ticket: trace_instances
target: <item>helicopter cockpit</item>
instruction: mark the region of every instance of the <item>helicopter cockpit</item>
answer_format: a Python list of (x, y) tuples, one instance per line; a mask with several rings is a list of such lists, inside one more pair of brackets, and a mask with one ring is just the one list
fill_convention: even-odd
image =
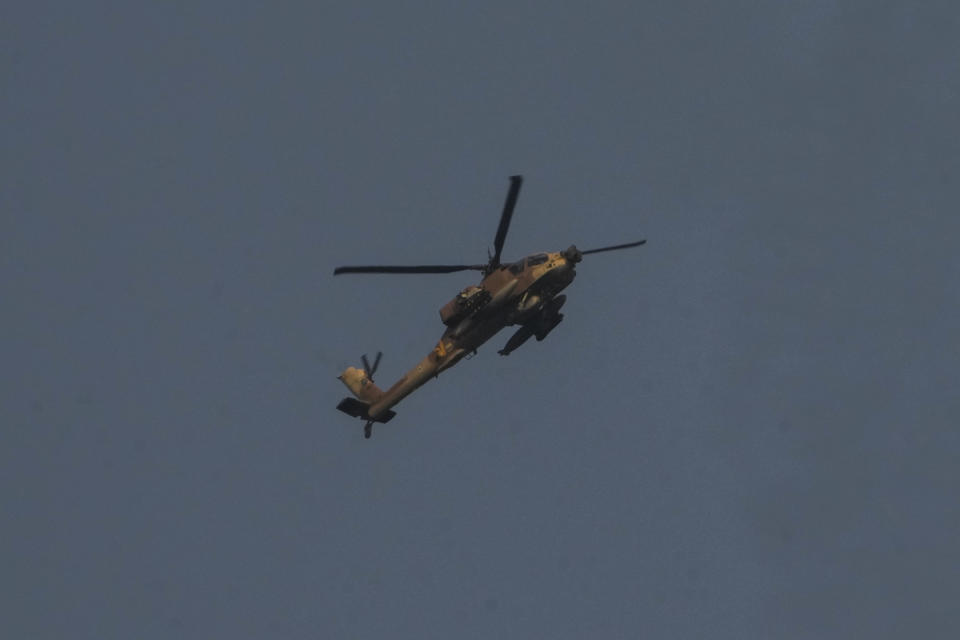
[(508, 270), (515, 275), (517, 275), (521, 273), (525, 267), (529, 267), (541, 264), (548, 260), (548, 255), (545, 253), (539, 253), (513, 263), (507, 266)]

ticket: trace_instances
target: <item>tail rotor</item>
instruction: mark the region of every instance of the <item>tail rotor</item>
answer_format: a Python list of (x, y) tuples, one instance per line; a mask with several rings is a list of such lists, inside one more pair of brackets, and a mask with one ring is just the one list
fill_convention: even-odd
[(337, 409), (353, 417), (361, 418), (365, 421), (364, 430), (364, 438), (371, 438), (373, 422), (386, 423), (395, 416), (395, 412), (388, 409), (379, 411), (376, 416), (370, 416), (370, 408), (374, 405), (384, 396), (384, 392), (373, 383), (373, 377), (379, 366), (383, 353), (378, 351), (375, 356), (372, 365), (366, 353), (361, 356), (362, 368), (349, 367), (338, 377), (351, 392), (354, 397), (346, 397), (337, 405)]
[(382, 356), (382, 352), (378, 351), (375, 357), (373, 365), (371, 366), (366, 354), (363, 354), (361, 358), (367, 378), (372, 382), (374, 381), (373, 375), (376, 371), (379, 365)]

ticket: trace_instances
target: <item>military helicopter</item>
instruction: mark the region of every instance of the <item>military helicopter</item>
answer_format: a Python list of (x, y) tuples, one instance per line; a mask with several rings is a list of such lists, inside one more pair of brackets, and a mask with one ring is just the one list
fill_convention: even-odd
[(362, 357), (363, 368), (348, 367), (339, 377), (355, 397), (345, 397), (337, 406), (338, 410), (365, 421), (364, 436), (370, 439), (373, 423), (387, 423), (396, 415), (392, 408), (412, 392), (470, 354), (505, 327), (520, 325), (498, 354), (506, 356), (534, 336), (540, 342), (564, 319), (560, 311), (567, 297), (559, 293), (575, 279), (575, 266), (585, 255), (634, 247), (645, 244), (646, 240), (582, 251), (573, 245), (559, 252), (533, 254), (511, 263), (501, 263), (501, 253), (522, 183), (522, 175), (510, 176), (510, 185), (494, 240), (494, 251), (486, 264), (468, 265), (378, 266), (341, 266), (334, 269), (334, 275), (353, 273), (408, 274), (442, 274), (468, 270), (480, 271), (483, 277), (479, 285), (468, 286), (439, 310), (441, 319), (446, 328), (437, 344), (427, 356), (385, 392), (372, 382), (383, 353), (378, 352), (372, 366), (364, 353)]

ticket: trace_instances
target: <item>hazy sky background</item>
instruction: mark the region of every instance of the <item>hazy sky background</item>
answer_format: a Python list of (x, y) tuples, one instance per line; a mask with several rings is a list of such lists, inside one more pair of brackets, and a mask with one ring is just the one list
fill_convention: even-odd
[[(4, 334), (0, 413), (0, 622), (8, 638), (749, 638), (956, 637), (960, 591), (960, 396), (957, 392), (960, 166), (960, 11), (955, 2), (671, 2), (297, 3), (18, 3), (3, 10), (0, 112), (0, 324)], [(385, 387), (429, 351), (442, 331), (437, 310), (476, 274), (331, 277), (337, 264), (483, 262), (491, 245), (510, 174), (526, 175), (504, 256), (649, 238), (647, 247), (585, 258), (556, 332), (503, 358), (496, 354), (509, 332), (402, 403), (394, 420), (364, 441), (361, 423), (333, 409), (347, 391), (334, 377), (364, 353), (385, 352), (377, 378)]]

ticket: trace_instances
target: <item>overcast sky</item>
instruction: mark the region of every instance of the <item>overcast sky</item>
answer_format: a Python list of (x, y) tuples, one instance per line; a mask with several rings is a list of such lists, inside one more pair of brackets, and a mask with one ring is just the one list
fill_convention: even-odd
[[(953, 638), (960, 623), (958, 318), (960, 167), (960, 10), (954, 2), (673, 2), (588, 2), (562, 9), (556, 2), (412, 3), (14, 3), (0, 21), (0, 279), (3, 362), (0, 374), (0, 620), (9, 638), (754, 638)], [(364, 441), (362, 423), (334, 410), (347, 391), (334, 377), (364, 353), (385, 352), (377, 379), (385, 387), (427, 353), (443, 330), (437, 310), (477, 274), (331, 277), (337, 264), (484, 262), (511, 173), (525, 176), (504, 259), (576, 244), (583, 249), (648, 237), (643, 248), (586, 257), (567, 293), (566, 320), (547, 338), (500, 358), (508, 332), (398, 405), (396, 418)]]

